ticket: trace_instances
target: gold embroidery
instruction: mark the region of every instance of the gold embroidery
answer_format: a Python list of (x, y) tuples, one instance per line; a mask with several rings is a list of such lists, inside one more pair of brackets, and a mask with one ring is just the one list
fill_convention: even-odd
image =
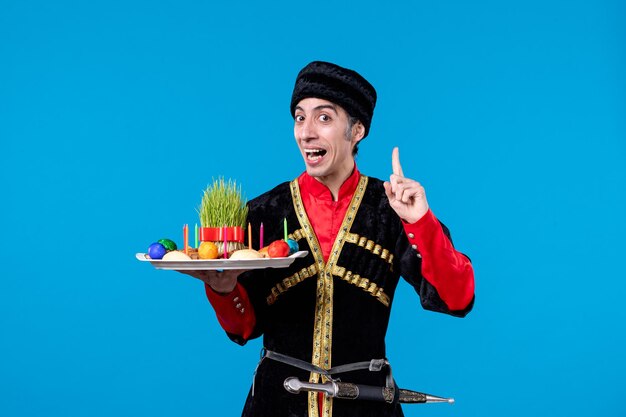
[[(328, 370), (331, 366), (333, 307), (333, 276), (332, 272), (356, 215), (366, 188), (368, 180), (367, 176), (361, 176), (358, 184), (334, 243), (327, 263), (324, 262), (321, 248), (304, 209), (297, 179), (291, 182), (292, 200), (303, 232), (307, 239), (318, 268), (318, 279), (314, 326), (312, 363)], [(308, 401), (309, 405), (309, 417), (318, 417), (317, 394), (309, 391)], [(323, 417), (332, 417), (332, 398), (324, 395), (323, 408)], [(311, 373), (309, 382), (320, 382), (320, 375), (316, 373)]]
[(362, 278), (359, 274), (355, 274), (351, 271), (347, 270), (343, 267), (336, 265), (332, 270), (332, 274), (349, 283), (363, 289), (369, 293), (388, 308), (390, 305), (390, 297), (384, 293), (384, 289), (380, 287), (366, 278)]
[[(321, 357), (322, 335), (323, 299), (324, 282), (321, 278), (325, 265), (320, 247), (316, 236), (305, 212), (300, 193), (298, 180), (291, 181), (291, 189), (292, 199), (295, 211), (301, 226), (301, 229), (308, 242), (317, 267), (318, 275), (316, 295), (316, 302), (313, 341), (313, 354), (312, 363), (319, 366)], [(319, 417), (318, 407), (317, 393), (309, 392), (308, 395), (309, 417)], [(319, 374), (311, 373), (309, 382), (318, 382), (319, 378)]]
[(349, 233), (346, 238), (346, 242), (352, 243), (364, 248), (365, 249), (372, 252), (373, 254), (378, 256), (385, 261), (390, 264), (392, 264), (393, 258), (393, 254), (391, 254), (389, 250), (383, 248), (380, 244), (376, 244), (375, 242), (357, 234), (353, 233)]
[(305, 279), (313, 276), (317, 274), (317, 268), (315, 264), (314, 264), (304, 268), (293, 275), (282, 280), (282, 282), (275, 285), (271, 290), (271, 294), (267, 296), (266, 301), (268, 305), (272, 305), (276, 300), (279, 295), (285, 292), (292, 287), (303, 281)]
[(297, 229), (292, 233), (288, 235), (288, 239), (291, 239), (297, 241), (301, 240), (304, 237), (302, 229)]

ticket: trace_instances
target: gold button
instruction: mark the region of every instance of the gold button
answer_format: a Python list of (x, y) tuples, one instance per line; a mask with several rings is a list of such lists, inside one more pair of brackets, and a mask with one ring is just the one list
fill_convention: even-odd
[(409, 233), (408, 236), (409, 238), (413, 239), (415, 237), (413, 233)]
[(417, 246), (418, 245), (414, 244), (410, 247), (412, 247), (412, 249), (417, 250)]

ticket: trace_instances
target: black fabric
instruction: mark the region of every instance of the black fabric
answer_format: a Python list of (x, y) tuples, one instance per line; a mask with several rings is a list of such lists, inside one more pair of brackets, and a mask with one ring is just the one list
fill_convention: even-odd
[[(363, 276), (383, 289), (391, 301), (401, 275), (415, 288), (425, 309), (463, 317), (472, 308), (462, 311), (449, 311), (433, 286), (421, 276), (421, 260), (406, 238), (401, 221), (390, 207), (380, 180), (370, 178), (351, 231), (374, 241), (394, 254), (393, 266), (363, 247), (346, 242), (336, 264)], [(257, 270), (240, 275), (240, 282), (247, 290), (255, 311), (257, 322), (252, 338), (263, 335), (263, 344), (268, 349), (306, 361), (312, 362), (314, 317), (318, 276), (308, 278), (279, 295), (273, 304), (268, 305), (267, 297), (277, 283), (315, 262), (305, 237), (298, 241), (301, 249), (310, 251), (307, 257), (297, 259), (289, 268)], [(334, 276), (332, 352), (332, 366), (386, 357), (385, 338), (391, 310), (365, 290)], [(284, 380), (291, 375), (307, 381), (310, 373), (266, 358), (260, 365), (257, 371), (254, 396), (248, 395), (242, 416), (308, 416), (307, 394), (290, 394), (283, 387)], [(300, 228), (292, 203), (289, 183), (285, 183), (249, 202), (249, 219), (254, 229), (264, 222), (265, 245), (283, 237), (283, 219), (287, 218), (288, 230), (292, 232)], [(333, 417), (355, 416), (366, 417), (403, 416), (400, 405), (365, 401), (333, 400)], [(343, 381), (381, 387), (385, 385), (386, 371), (376, 372), (361, 370), (335, 375)], [(229, 335), (236, 343), (245, 344), (242, 339)], [(259, 247), (258, 239), (252, 245)]]
[(314, 97), (324, 99), (339, 105), (351, 116), (356, 118), (362, 122), (365, 128), (364, 138), (368, 135), (377, 97), (375, 89), (368, 81), (355, 71), (328, 62), (314, 61), (305, 66), (298, 74), (292, 95), (290, 109), (292, 118), (295, 114), (295, 107), (302, 99)]

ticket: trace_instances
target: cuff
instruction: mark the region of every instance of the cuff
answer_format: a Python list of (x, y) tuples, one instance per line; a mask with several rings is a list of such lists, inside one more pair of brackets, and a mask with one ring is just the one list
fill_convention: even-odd
[(238, 310), (240, 314), (244, 314), (246, 310), (242, 302), (241, 304), (242, 296), (242, 288), (238, 282), (231, 293), (219, 293), (214, 290), (207, 284), (205, 284), (206, 295), (209, 301), (214, 308), (219, 317), (222, 313), (229, 313), (234, 310)]
[(224, 330), (229, 333), (242, 336), (244, 339), (248, 339), (252, 333), (255, 323), (255, 317), (250, 300), (246, 291), (239, 282), (231, 293), (223, 294), (215, 292), (210, 286), (205, 284), (206, 295), (210, 303), (213, 307), (216, 313), (217, 319)]
[(419, 250), (420, 245), (424, 243), (429, 235), (441, 228), (439, 222), (430, 209), (421, 217), (421, 218), (414, 223), (407, 223), (403, 221), (402, 222), (406, 235), (412, 248), (418, 252), (418, 256), (421, 257)]

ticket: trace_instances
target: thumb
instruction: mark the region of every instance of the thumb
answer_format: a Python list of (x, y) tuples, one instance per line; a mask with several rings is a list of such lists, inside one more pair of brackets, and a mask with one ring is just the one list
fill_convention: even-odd
[(386, 196), (391, 201), (394, 196), (393, 197), (392, 188), (390, 182), (385, 181), (383, 184)]

